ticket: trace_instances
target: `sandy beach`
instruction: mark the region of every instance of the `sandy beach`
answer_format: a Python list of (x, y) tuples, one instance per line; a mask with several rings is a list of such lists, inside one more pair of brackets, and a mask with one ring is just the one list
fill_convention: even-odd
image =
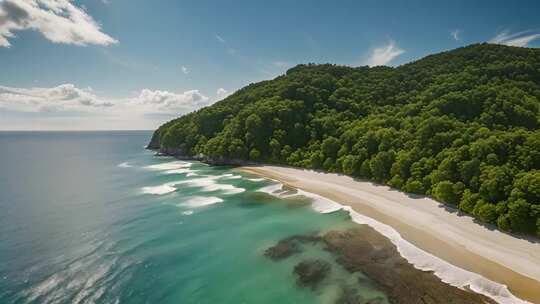
[[(240, 170), (280, 181), (286, 185), (325, 197), (338, 203), (350, 207), (359, 214), (387, 225), (398, 231), (402, 238), (416, 247), (440, 259), (465, 271), (456, 273), (456, 278), (449, 279), (448, 274), (438, 276), (449, 284), (459, 284), (459, 280), (467, 280), (466, 276), (471, 273), (478, 274), (487, 279), (507, 286), (512, 294), (531, 303), (540, 303), (540, 244), (538, 240), (515, 237), (492, 228), (476, 223), (472, 217), (464, 215), (429, 198), (410, 195), (387, 187), (341, 175), (323, 173), (307, 170), (273, 166), (251, 166), (241, 168)], [(443, 273), (449, 270), (437, 270), (441, 266), (435, 265), (421, 265), (422, 269), (433, 267), (433, 271)], [(483, 284), (483, 280), (475, 280), (479, 284)], [(418, 267), (414, 261), (408, 260)], [(510, 300), (505, 303), (514, 302)]]

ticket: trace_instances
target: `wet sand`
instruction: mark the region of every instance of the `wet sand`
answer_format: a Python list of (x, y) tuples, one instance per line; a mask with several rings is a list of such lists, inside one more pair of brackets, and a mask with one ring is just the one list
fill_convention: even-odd
[(322, 173), (308, 170), (271, 166), (258, 166), (254, 167), (242, 167), (241, 170), (277, 180), (289, 186), (320, 195), (344, 205), (351, 206), (354, 211), (394, 228), (406, 240), (415, 246), (457, 267), (480, 275), (490, 280), (506, 285), (513, 294), (520, 298), (533, 303), (540, 303), (540, 243), (536, 240), (518, 238), (477, 223), (471, 217), (459, 214), (454, 210), (449, 210), (443, 205), (429, 198), (413, 196), (390, 188), (363, 181), (359, 181), (347, 176)]

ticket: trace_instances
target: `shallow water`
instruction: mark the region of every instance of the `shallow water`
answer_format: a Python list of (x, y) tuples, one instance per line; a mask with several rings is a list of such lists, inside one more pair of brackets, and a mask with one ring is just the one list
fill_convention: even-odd
[[(292, 270), (298, 256), (277, 264), (263, 255), (265, 249), (287, 236), (345, 228), (353, 226), (346, 212), (320, 213), (322, 206), (307, 199), (290, 198), (285, 200), (263, 192), (274, 183), (226, 168), (211, 167), (195, 162), (184, 162), (164, 157), (155, 157), (152, 152), (142, 149), (151, 136), (151, 132), (2, 132), (0, 136), (0, 227), (0, 303), (326, 303), (334, 301), (336, 292), (331, 280), (358, 280), (339, 269), (321, 291), (315, 292), (298, 286)], [(305, 253), (311, 256), (325, 256), (325, 252), (319, 248)]]

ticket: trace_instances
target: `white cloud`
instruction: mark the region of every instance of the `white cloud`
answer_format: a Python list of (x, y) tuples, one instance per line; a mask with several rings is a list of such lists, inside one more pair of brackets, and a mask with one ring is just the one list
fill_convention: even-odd
[[(34, 87), (29, 89), (0, 86), (0, 109), (7, 109), (12, 111), (29, 112), (38, 112), (81, 111), (85, 112), (94, 111), (104, 111), (99, 108), (121, 108), (128, 105), (130, 111), (139, 111), (147, 114), (167, 112), (175, 113), (191, 111), (206, 105), (210, 104), (211, 99), (197, 90), (190, 90), (180, 93), (176, 93), (163, 90), (156, 90), (144, 89), (134, 98), (127, 97), (112, 99), (101, 98), (95, 95), (91, 88), (84, 89), (78, 88), (72, 84), (63, 84), (55, 87), (47, 88)], [(217, 92), (217, 97), (223, 97), (229, 93), (221, 87)]]
[(110, 36), (102, 32), (100, 26), (85, 10), (74, 5), (68, 0), (4, 0), (0, 2), (0, 47), (8, 47), (11, 45), (8, 39), (15, 37), (14, 31), (33, 30), (42, 33), (46, 39), (56, 43), (72, 44), (82, 46), (89, 44), (107, 45), (119, 42)]
[(229, 95), (231, 94), (225, 89), (223, 88), (218, 88), (216, 92), (216, 100), (220, 100), (223, 99)]
[(181, 69), (183, 73), (187, 75), (189, 72), (188, 68), (184, 66), (181, 66)]
[(367, 61), (368, 66), (376, 66), (385, 65), (392, 61), (396, 57), (404, 53), (405, 51), (401, 49), (396, 46), (394, 41), (390, 40), (387, 45), (374, 49), (371, 55)]
[(452, 31), (451, 34), (452, 38), (457, 41), (460, 41), (461, 39), (460, 34), (461, 36), (461, 31), (456, 29), (457, 30)]
[(18, 129), (25, 130), (48, 129), (63, 130), (128, 129), (152, 129), (171, 119), (206, 106), (229, 95), (228, 91), (223, 88), (217, 90), (215, 96), (209, 97), (197, 90), (189, 90), (182, 92), (172, 92), (164, 90), (158, 90), (144, 89), (130, 97), (106, 98), (97, 94), (91, 88), (83, 89), (79, 88), (72, 84), (63, 84), (58, 86), (47, 88), (36, 87), (32, 88), (19, 88), (0, 86), (0, 130), (4, 129), (9, 130)]
[(32, 112), (81, 111), (85, 111), (90, 108), (101, 107), (109, 107), (113, 105), (111, 102), (101, 100), (97, 98), (90, 88), (86, 89), (81, 89), (76, 87), (72, 84), (63, 84), (58, 86), (50, 88), (33, 88), (29, 89), (0, 86), (0, 108), (8, 109), (13, 111)]
[(499, 33), (489, 41), (490, 43), (522, 47), (527, 45), (532, 41), (540, 38), (540, 33), (536, 31), (524, 31), (516, 33), (511, 33), (505, 30)]
[(197, 90), (191, 90), (180, 93), (174, 93), (166, 91), (143, 89), (137, 98), (133, 102), (135, 104), (139, 104), (147, 106), (149, 111), (168, 112), (184, 112), (191, 111), (209, 104), (209, 98), (201, 93)]

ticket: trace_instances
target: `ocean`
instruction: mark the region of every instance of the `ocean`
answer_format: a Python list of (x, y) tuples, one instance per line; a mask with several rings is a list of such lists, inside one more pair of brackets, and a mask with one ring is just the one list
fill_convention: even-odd
[(496, 303), (525, 303), (512, 295), (505, 286), (455, 267), (411, 245), (394, 229), (320, 196), (288, 187), (278, 182), (250, 174), (233, 167), (217, 167), (194, 161), (184, 161), (158, 155), (144, 148), (152, 135), (151, 131), (112, 132), (0, 132), (0, 303), (245, 303), (404, 304), (421, 302), (432, 303)]
[[(151, 132), (0, 132), (0, 303), (334, 303), (341, 293), (336, 282), (351, 281), (353, 285), (359, 277), (333, 266), (331, 276), (316, 288), (301, 285), (293, 269), (305, 257), (328, 258), (328, 251), (312, 245), (303, 254), (276, 261), (265, 255), (266, 249), (291, 235), (318, 234), (334, 229), (344, 229), (353, 225), (346, 212), (321, 213), (321, 203), (308, 198), (281, 198), (271, 195), (276, 186), (275, 182), (246, 174), (229, 167), (211, 167), (198, 162), (179, 161), (169, 157), (158, 157), (144, 148), (151, 136)], [(364, 298), (386, 303), (385, 295), (368, 284), (362, 290)]]

